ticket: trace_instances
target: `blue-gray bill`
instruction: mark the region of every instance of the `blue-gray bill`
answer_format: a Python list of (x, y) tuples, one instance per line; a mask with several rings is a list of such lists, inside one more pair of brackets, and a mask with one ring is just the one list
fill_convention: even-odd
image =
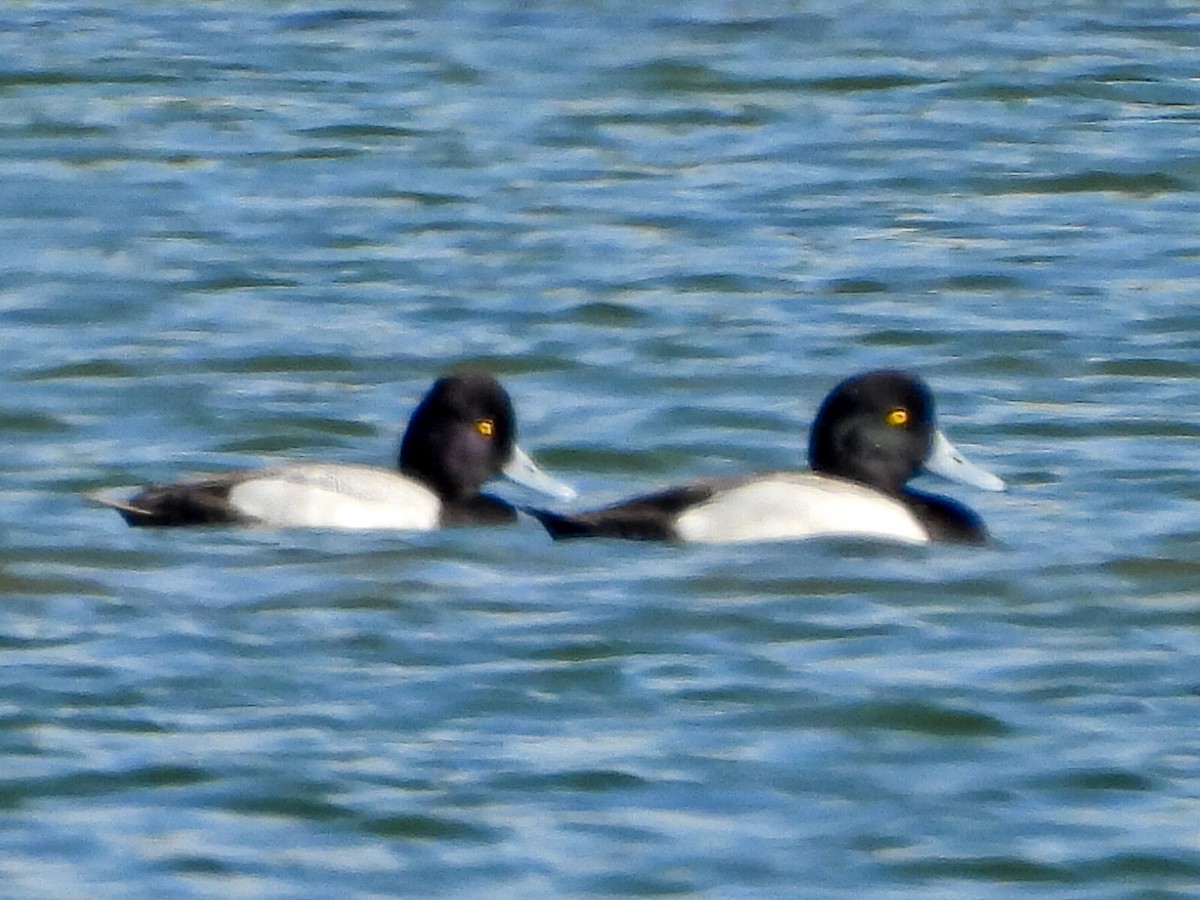
[(515, 483), (547, 495), (566, 501), (575, 499), (578, 493), (574, 488), (552, 476), (538, 466), (528, 454), (518, 446), (514, 446), (511, 459), (504, 465), (501, 471), (504, 476)]
[(1002, 479), (978, 465), (970, 461), (952, 444), (940, 429), (934, 432), (931, 450), (923, 465), (925, 471), (943, 478), (988, 491), (1005, 491), (1007, 487)]

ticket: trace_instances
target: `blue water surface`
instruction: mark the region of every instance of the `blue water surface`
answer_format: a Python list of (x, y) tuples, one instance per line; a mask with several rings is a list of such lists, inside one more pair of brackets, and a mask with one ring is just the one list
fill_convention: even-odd
[[(642, 897), (780, 898), (1185, 898), (1200, 892), (1200, 484), (1196, 476), (1200, 415), (1200, 10), (1188, 2), (747, 2), (611, 3), (117, 2), (101, 5), (32, 1), (0, 9), (0, 325), (3, 329), (0, 484), (0, 895), (17, 898)], [(840, 542), (680, 547), (601, 541), (554, 545), (536, 525), (418, 534), (129, 529), (85, 495), (269, 460), (317, 458), (388, 466), (407, 415), (435, 375), (465, 364), (497, 371), (518, 405), (522, 443), (593, 505), (693, 477), (802, 466), (808, 424), (821, 395), (848, 373), (886, 365), (914, 369), (935, 387), (946, 432), (1012, 486), (1003, 496), (935, 485), (978, 509), (997, 539), (994, 548), (901, 548)]]

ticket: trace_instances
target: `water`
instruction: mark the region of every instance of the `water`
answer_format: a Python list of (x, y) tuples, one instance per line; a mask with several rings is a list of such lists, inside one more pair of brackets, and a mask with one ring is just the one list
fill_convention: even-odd
[[(1200, 885), (1200, 751), (1195, 738), (1200, 642), (1198, 335), (1199, 17), (1190, 3), (715, 3), (506, 4), (10, 4), (0, 18), (0, 316), (4, 337), (1, 485), (0, 894), (13, 897), (471, 897), (1160, 898), (1194, 896)], [(81, 494), (282, 457), (387, 463), (407, 414), (435, 374), (468, 362), (497, 370), (517, 401), (524, 444), (594, 504), (696, 476), (800, 465), (811, 412), (833, 382), (864, 367), (904, 365), (932, 381), (951, 438), (1013, 485), (1005, 496), (945, 488), (979, 510), (998, 539), (994, 550), (791, 544), (730, 548), (551, 543), (535, 526), (417, 535), (132, 531)]]

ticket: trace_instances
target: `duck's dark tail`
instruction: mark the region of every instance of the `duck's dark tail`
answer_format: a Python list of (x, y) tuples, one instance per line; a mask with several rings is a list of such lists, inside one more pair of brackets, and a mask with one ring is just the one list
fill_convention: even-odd
[(87, 495), (87, 499), (97, 504), (117, 511), (131, 527), (156, 527), (236, 524), (249, 524), (228, 505), (229, 485), (223, 481), (213, 480), (151, 486), (129, 500), (117, 500), (94, 494)]
[(85, 498), (96, 505), (116, 510), (131, 527), (160, 525), (159, 516), (153, 511), (136, 506), (128, 502), (116, 500), (89, 493)]
[(535, 507), (522, 506), (521, 510), (539, 521), (554, 540), (563, 540), (594, 536), (598, 533), (593, 526), (572, 516), (558, 513)]
[(676, 541), (680, 539), (675, 529), (675, 522), (680, 514), (688, 508), (709, 499), (715, 491), (715, 483), (697, 483), (641, 496), (603, 508), (567, 515), (536, 508), (523, 507), (523, 511), (538, 519), (554, 539), (561, 540), (588, 537), (605, 537), (646, 541)]

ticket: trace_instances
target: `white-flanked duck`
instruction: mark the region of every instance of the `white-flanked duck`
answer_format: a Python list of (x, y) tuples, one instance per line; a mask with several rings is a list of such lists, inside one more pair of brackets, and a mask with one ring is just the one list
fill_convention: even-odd
[(989, 539), (981, 518), (960, 502), (910, 488), (907, 482), (922, 471), (991, 491), (1005, 490), (1004, 481), (967, 460), (936, 426), (934, 401), (930, 389), (919, 377), (901, 370), (879, 370), (856, 375), (838, 384), (823, 400), (811, 428), (807, 471), (766, 473), (701, 481), (641, 496), (600, 509), (569, 515), (529, 508), (555, 539), (595, 537), (718, 543), (784, 540), (826, 536), (858, 537), (921, 544), (933, 542), (984, 543)]
[(575, 492), (540, 469), (516, 443), (516, 424), (512, 402), (503, 387), (489, 374), (463, 373), (439, 378), (414, 410), (401, 443), (397, 469), (319, 462), (297, 462), (257, 469), (244, 469), (149, 487), (126, 501), (96, 498), (119, 512), (131, 526), (178, 526), (223, 525), (318, 528), (430, 530), (450, 526), (515, 522), (516, 510), (502, 499), (479, 492), (484, 483), (501, 475), (533, 489), (568, 500)]

